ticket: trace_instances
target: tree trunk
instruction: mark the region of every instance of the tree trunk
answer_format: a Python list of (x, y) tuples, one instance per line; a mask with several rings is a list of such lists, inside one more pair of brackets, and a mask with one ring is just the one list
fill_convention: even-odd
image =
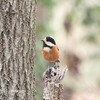
[(35, 78), (34, 74), (35, 52), (35, 0), (0, 0), (0, 100), (35, 100)]
[(61, 83), (62, 79), (63, 80), (65, 73), (67, 69), (67, 67), (64, 67), (66, 68), (62, 70), (61, 68), (60, 70), (60, 64), (57, 60), (56, 62), (50, 62), (47, 69), (46, 70), (43, 74), (44, 87), (43, 92), (43, 100), (64, 100), (63, 95), (63, 85)]

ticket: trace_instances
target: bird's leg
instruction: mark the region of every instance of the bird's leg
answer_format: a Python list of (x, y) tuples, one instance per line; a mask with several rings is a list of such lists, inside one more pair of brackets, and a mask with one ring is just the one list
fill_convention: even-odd
[(55, 64), (55, 62), (49, 62), (48, 64), (48, 68), (53, 67)]
[(60, 67), (60, 61), (59, 60), (55, 61), (53, 68), (54, 67), (56, 69)]

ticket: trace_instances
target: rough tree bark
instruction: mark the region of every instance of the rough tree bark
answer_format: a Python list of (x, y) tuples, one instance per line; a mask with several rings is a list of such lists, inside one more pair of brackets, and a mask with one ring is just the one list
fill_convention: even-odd
[(34, 60), (35, 54), (35, 0), (0, 0), (0, 100), (35, 100), (35, 83), (34, 68), (35, 58)]
[(63, 80), (65, 73), (67, 69), (67, 67), (64, 68), (66, 69), (61, 70), (60, 67), (60, 63), (58, 62), (53, 62), (55, 63), (50, 63), (48, 67), (44, 73), (43, 74), (44, 87), (43, 92), (43, 100), (64, 100), (63, 95), (63, 87), (61, 83), (62, 79)]

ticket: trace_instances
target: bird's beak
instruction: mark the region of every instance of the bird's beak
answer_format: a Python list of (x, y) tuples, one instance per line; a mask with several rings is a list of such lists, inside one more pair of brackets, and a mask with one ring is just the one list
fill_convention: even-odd
[(45, 40), (42, 39), (41, 41), (43, 42)]

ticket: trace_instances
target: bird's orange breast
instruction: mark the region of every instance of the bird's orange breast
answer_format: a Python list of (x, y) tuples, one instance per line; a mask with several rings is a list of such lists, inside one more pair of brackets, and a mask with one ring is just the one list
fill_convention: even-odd
[(45, 60), (52, 62), (58, 60), (59, 58), (59, 54), (60, 56), (58, 48), (55, 46), (53, 47), (48, 51), (44, 51), (46, 50), (42, 49), (42, 56), (43, 56)]

